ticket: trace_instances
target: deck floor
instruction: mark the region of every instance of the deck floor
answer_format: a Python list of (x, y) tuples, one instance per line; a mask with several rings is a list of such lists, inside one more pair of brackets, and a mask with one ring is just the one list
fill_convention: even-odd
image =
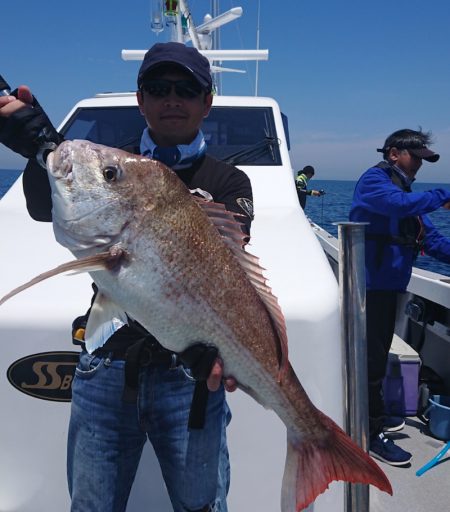
[(416, 471), (436, 456), (446, 443), (431, 436), (427, 425), (415, 417), (406, 418), (406, 426), (402, 431), (388, 435), (400, 446), (414, 455), (410, 465), (403, 467), (396, 467), (377, 461), (390, 480), (394, 492), (393, 497), (370, 486), (370, 512), (407, 512), (444, 511), (450, 510), (450, 451), (434, 466), (420, 477), (416, 477)]

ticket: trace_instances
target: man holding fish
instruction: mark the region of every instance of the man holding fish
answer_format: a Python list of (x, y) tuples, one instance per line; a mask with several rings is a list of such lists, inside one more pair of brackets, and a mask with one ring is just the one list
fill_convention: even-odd
[[(103, 312), (103, 334), (92, 342), (84, 342), (83, 336), (91, 309), (96, 312), (102, 299), (96, 294), (89, 312), (75, 320), (73, 330), (83, 348), (73, 385), (71, 416), (68, 443), (68, 479), (73, 511), (124, 511), (145, 441), (150, 439), (158, 457), (174, 511), (222, 512), (227, 510), (226, 497), (229, 486), (229, 466), (225, 430), (231, 416), (225, 398), (224, 385), (231, 392), (237, 387), (233, 377), (222, 382), (222, 362), (217, 357), (217, 348), (199, 343), (178, 354), (163, 348), (153, 336), (136, 321), (125, 314), (105, 308)], [(239, 169), (206, 156), (206, 144), (200, 128), (212, 105), (212, 84), (209, 62), (197, 50), (178, 43), (155, 44), (147, 53), (139, 70), (137, 101), (148, 126), (142, 134), (140, 152), (171, 167), (193, 193), (223, 204), (229, 211), (237, 213), (246, 235), (250, 234), (252, 192), (249, 178)], [(30, 159), (22, 177), (30, 216), (39, 221), (52, 221), (52, 200), (45, 162), (49, 153), (63, 141), (27, 87), (20, 86), (15, 96), (0, 97), (0, 141), (15, 151)]]

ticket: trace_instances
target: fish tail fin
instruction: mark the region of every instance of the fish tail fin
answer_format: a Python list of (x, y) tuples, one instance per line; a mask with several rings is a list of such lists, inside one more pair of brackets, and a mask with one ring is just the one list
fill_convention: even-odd
[(384, 473), (368, 454), (352, 441), (348, 435), (327, 417), (323, 415), (326, 420), (329, 434), (325, 439), (298, 439), (294, 432), (288, 432), (286, 464), (283, 479), (281, 503), (282, 512), (301, 511), (314, 501), (316, 497), (327, 489), (329, 484), (336, 479), (354, 483), (371, 484), (392, 495), (392, 489), (389, 481)]

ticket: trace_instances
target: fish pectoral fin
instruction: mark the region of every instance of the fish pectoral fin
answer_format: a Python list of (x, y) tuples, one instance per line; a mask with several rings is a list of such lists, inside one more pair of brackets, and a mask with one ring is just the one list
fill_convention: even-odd
[(86, 349), (90, 354), (102, 346), (117, 330), (128, 323), (128, 318), (124, 310), (111, 300), (105, 295), (99, 291), (96, 296), (91, 308), (85, 332), (85, 341)]
[(118, 257), (122, 257), (122, 254), (119, 256), (110, 252), (104, 252), (81, 259), (67, 262), (37, 276), (26, 283), (16, 288), (0, 299), (0, 305), (1, 305), (14, 296), (40, 282), (57, 275), (69, 272), (74, 273), (89, 272), (111, 268), (112, 264), (116, 261)]

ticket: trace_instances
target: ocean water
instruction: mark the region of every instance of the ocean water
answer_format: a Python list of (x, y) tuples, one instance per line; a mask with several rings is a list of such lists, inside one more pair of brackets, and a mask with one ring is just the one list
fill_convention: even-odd
[(20, 176), (21, 172), (16, 170), (10, 170), (0, 169), (0, 199), (14, 183), (17, 179)]
[[(347, 221), (353, 193), (356, 181), (321, 180), (315, 179), (310, 182), (310, 188), (322, 189), (327, 193), (320, 197), (307, 197), (306, 213), (309, 218), (337, 237), (337, 227), (333, 223), (341, 221)], [(440, 262), (426, 255), (420, 255), (416, 262), (416, 266), (423, 269), (433, 271), (450, 277), (450, 264)], [(442, 234), (450, 238), (450, 211), (442, 208), (428, 215)], [(18, 170), (0, 170), (0, 196), (1, 198), (21, 174)], [(416, 183), (412, 186), (415, 191), (428, 190), (434, 188), (450, 188), (449, 184)]]

